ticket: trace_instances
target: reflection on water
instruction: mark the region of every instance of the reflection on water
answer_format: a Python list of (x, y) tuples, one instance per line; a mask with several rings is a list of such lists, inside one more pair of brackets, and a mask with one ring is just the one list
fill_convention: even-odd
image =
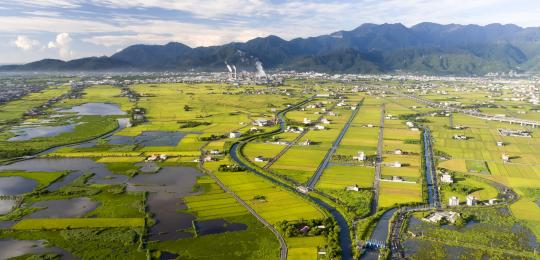
[(149, 212), (153, 213), (153, 217), (156, 221), (156, 224), (150, 228), (148, 240), (158, 240), (162, 241), (167, 240), (174, 240), (193, 236), (193, 234), (188, 232), (177, 231), (191, 228), (195, 218), (192, 214), (177, 212), (180, 210), (186, 209), (186, 205), (181, 201), (181, 197), (193, 194), (192, 187), (195, 185), (197, 176), (202, 176), (195, 168), (176, 166), (174, 167), (164, 167), (158, 173), (152, 174), (141, 174), (136, 176), (129, 181), (127, 191), (145, 191), (150, 192), (147, 202)]
[(22, 240), (4, 239), (0, 239), (0, 259), (6, 259), (26, 254), (32, 254), (55, 253), (61, 255), (63, 259), (71, 260), (72, 259), (78, 259), (60, 248), (56, 247), (46, 247), (43, 240)]
[(148, 237), (148, 241), (157, 240), (163, 241), (168, 240), (175, 240), (194, 236), (188, 232), (177, 232), (177, 231), (192, 228), (192, 221), (196, 219), (193, 215), (186, 213), (179, 213), (178, 211), (186, 208), (185, 204), (177, 197), (173, 194), (164, 192), (154, 192), (149, 195), (147, 202), (148, 209), (153, 215), (153, 217), (157, 223), (150, 228)]
[(81, 105), (73, 107), (69, 109), (61, 110), (58, 112), (67, 113), (75, 113), (79, 115), (104, 115), (102, 116), (109, 115), (125, 115), (126, 113), (120, 109), (118, 105), (114, 104), (102, 103), (86, 103)]
[(99, 203), (88, 198), (73, 198), (71, 199), (55, 200), (35, 202), (31, 207), (43, 207), (46, 209), (39, 210), (24, 217), (26, 218), (72, 218), (81, 217), (87, 213), (92, 211), (98, 207)]
[(139, 135), (134, 137), (128, 136), (113, 136), (109, 138), (109, 144), (120, 145), (134, 145), (136, 144), (146, 146), (176, 146), (179, 142), (186, 134), (182, 132), (164, 131), (144, 131)]
[(155, 192), (164, 192), (173, 194), (178, 198), (192, 193), (192, 189), (196, 182), (196, 178), (202, 175), (194, 168), (175, 166), (163, 167), (158, 173), (152, 174), (140, 174), (129, 180), (127, 190)]
[(76, 126), (81, 123), (76, 123), (72, 124), (59, 126), (39, 126), (25, 127), (9, 130), (17, 136), (11, 138), (6, 141), (25, 141), (40, 137), (50, 137), (57, 136), (63, 133), (73, 132)]
[(36, 158), (28, 160), (16, 162), (8, 165), (0, 166), (0, 171), (11, 170), (19, 170), (32, 172), (51, 172), (74, 171), (80, 173), (93, 173), (96, 175), (88, 181), (91, 183), (110, 184), (117, 184), (126, 183), (128, 179), (128, 176), (114, 174), (108, 170), (105, 164), (99, 163), (87, 158)]
[(213, 220), (197, 221), (195, 222), (195, 226), (197, 235), (202, 236), (202, 235), (217, 234), (227, 232), (246, 230), (247, 229), (247, 225), (239, 223), (229, 223), (223, 219), (211, 219)]
[(34, 188), (37, 187), (37, 183), (34, 179), (29, 179), (17, 176), (12, 176), (8, 177), (0, 177), (0, 195), (20, 195), (29, 192), (33, 191)]

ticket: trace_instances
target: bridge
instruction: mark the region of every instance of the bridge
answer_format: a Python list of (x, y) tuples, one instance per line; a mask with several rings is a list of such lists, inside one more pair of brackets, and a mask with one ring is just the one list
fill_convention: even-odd
[(368, 239), (370, 240), (367, 240), (365, 245), (366, 245), (367, 248), (374, 248), (379, 249), (384, 248), (386, 247), (386, 243), (383, 241), (372, 239)]

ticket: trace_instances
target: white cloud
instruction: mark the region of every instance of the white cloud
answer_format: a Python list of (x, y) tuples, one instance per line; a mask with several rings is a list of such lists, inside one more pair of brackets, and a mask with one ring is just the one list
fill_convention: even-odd
[(39, 41), (30, 39), (29, 37), (21, 35), (19, 35), (13, 42), (13, 43), (16, 47), (21, 49), (25, 51), (31, 50), (34, 47), (39, 45)]
[(50, 41), (48, 44), (48, 48), (58, 48), (59, 52), (59, 56), (64, 59), (68, 59), (72, 57), (73, 55), (70, 44), (72, 40), (69, 34), (64, 32), (57, 35), (55, 41)]

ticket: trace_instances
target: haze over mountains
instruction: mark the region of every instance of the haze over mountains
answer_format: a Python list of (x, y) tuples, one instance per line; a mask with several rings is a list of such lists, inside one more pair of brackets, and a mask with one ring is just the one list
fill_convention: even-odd
[(46, 59), (22, 65), (12, 65), (0, 66), (0, 71), (101, 71), (105, 70), (128, 71), (222, 71), (226, 70), (225, 63), (234, 64), (240, 69), (254, 70), (253, 64), (258, 60), (268, 69), (349, 73), (379, 73), (400, 71), (432, 74), (483, 75), (489, 72), (527, 71), (540, 72), (540, 27), (524, 28), (514, 25), (491, 24), (487, 26), (425, 23), (421, 23), (408, 28), (401, 24), (364, 24), (351, 31), (339, 31), (328, 35), (306, 38), (299, 38), (287, 41), (276, 36), (257, 38), (244, 43), (231, 43), (219, 46), (191, 48), (181, 43), (172, 42), (164, 45), (132, 45), (109, 57), (92, 57), (66, 61)]

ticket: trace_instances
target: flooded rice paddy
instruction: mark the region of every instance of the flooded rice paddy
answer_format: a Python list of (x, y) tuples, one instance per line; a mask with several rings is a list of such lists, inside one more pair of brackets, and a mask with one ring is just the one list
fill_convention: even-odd
[(33, 191), (37, 187), (38, 183), (34, 180), (17, 176), (12, 176), (8, 177), (0, 177), (0, 196), (6, 196), (21, 195)]
[(11, 142), (18, 141), (27, 141), (35, 138), (46, 137), (52, 137), (57, 136), (63, 133), (72, 132), (74, 131), (76, 126), (81, 123), (73, 123), (73, 124), (57, 126), (40, 126), (20, 127), (9, 131), (17, 135), (6, 140)]
[(140, 135), (132, 137), (130, 136), (114, 136), (110, 137), (108, 143), (114, 145), (131, 145), (154, 146), (176, 146), (180, 141), (187, 133), (182, 132), (168, 131), (143, 131)]
[(124, 115), (127, 113), (120, 109), (118, 105), (114, 104), (102, 103), (84, 103), (86, 104), (79, 105), (68, 109), (60, 110), (57, 112), (66, 113), (75, 113), (78, 115), (104, 115), (102, 116), (109, 115)]
[(74, 198), (70, 199), (54, 200), (35, 202), (31, 207), (44, 208), (28, 215), (24, 218), (74, 218), (81, 217), (97, 208), (99, 203), (88, 198)]

